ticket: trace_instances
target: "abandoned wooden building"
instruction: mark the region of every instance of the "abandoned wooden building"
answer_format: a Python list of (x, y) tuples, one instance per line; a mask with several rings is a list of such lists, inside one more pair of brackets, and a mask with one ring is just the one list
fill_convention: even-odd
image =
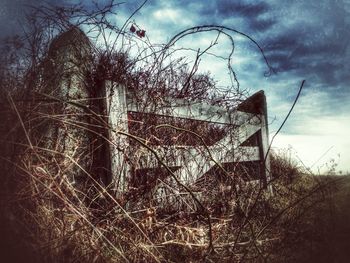
[(269, 180), (269, 160), (267, 152), (269, 142), (266, 103), (264, 92), (260, 91), (249, 98), (236, 108), (228, 110), (212, 104), (168, 97), (162, 99), (160, 104), (146, 94), (137, 94), (122, 83), (115, 82), (111, 79), (98, 79), (92, 75), (93, 53), (94, 48), (84, 33), (79, 28), (73, 28), (59, 36), (52, 42), (47, 58), (43, 66), (43, 73), (38, 86), (38, 97), (49, 99), (55, 103), (42, 105), (50, 116), (48, 121), (44, 123), (37, 129), (45, 133), (44, 146), (63, 153), (66, 159), (66, 167), (61, 171), (76, 184), (85, 183), (87, 174), (91, 175), (94, 180), (119, 192), (125, 192), (132, 188), (138, 189), (142, 184), (150, 184), (152, 189), (159, 189), (168, 187), (166, 179), (169, 172), (176, 176), (182, 184), (200, 187), (204, 180), (219, 178), (222, 173), (238, 174), (246, 181), (259, 181), (266, 185)]

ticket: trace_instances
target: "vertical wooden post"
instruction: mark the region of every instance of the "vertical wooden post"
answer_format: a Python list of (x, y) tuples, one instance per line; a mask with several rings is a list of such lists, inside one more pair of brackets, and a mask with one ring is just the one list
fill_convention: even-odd
[[(256, 114), (260, 119), (260, 126), (259, 143), (258, 141), (260, 156), (260, 179), (263, 180), (264, 184), (267, 185), (271, 179), (270, 176), (270, 160), (269, 155), (267, 155), (269, 144), (267, 111), (267, 107), (266, 98), (264, 93), (265, 92), (261, 90), (253, 95), (243, 102), (238, 106), (238, 110), (250, 113)], [(270, 191), (272, 189), (269, 187)]]
[(261, 159), (263, 170), (263, 174), (265, 178), (266, 184), (270, 181), (270, 159), (268, 154), (267, 153), (267, 152), (269, 145), (268, 130), (266, 126), (267, 118), (263, 114), (261, 122), (261, 146), (260, 144), (261, 150)]
[(262, 154), (261, 158), (263, 170), (263, 174), (265, 178), (265, 182), (272, 195), (273, 193), (272, 188), (269, 184), (270, 180), (271, 180), (270, 169), (270, 158), (268, 153), (269, 143), (269, 136), (268, 125), (267, 108), (266, 97), (264, 93), (262, 93), (261, 108), (261, 140), (261, 146), (260, 144)]
[(126, 91), (125, 87), (121, 85), (111, 81), (105, 81), (105, 85), (107, 102), (107, 113), (109, 117), (109, 124), (111, 127), (109, 133), (111, 144), (110, 142), (111, 162), (111, 183), (113, 188), (119, 192), (124, 192), (127, 188), (127, 179), (129, 171), (129, 166), (126, 159), (126, 156), (129, 144), (128, 143), (128, 137), (118, 134), (118, 131), (128, 132), (128, 120), (126, 100)]

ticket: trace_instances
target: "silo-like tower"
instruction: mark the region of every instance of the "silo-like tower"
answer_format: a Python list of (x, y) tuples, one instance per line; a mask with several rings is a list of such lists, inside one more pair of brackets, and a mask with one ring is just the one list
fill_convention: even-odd
[(57, 36), (50, 45), (47, 58), (44, 63), (39, 91), (43, 97), (49, 100), (49, 104), (41, 104), (40, 109), (47, 113), (46, 120), (40, 129), (45, 135), (45, 147), (55, 154), (55, 159), (59, 161), (55, 172), (67, 177), (72, 184), (79, 188), (90, 187), (97, 182), (101, 185), (107, 185), (110, 179), (109, 172), (109, 152), (106, 140), (107, 127), (103, 127), (105, 110), (103, 94), (98, 94), (99, 87), (94, 87), (91, 75), (91, 71), (93, 64), (92, 56), (93, 46), (86, 35), (78, 27), (74, 27), (69, 30)]

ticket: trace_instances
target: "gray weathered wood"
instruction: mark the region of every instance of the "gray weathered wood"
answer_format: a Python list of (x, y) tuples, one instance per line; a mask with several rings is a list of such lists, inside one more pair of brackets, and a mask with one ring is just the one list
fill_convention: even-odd
[(183, 100), (177, 99), (168, 99), (169, 104), (163, 105), (157, 105), (157, 107), (148, 106), (144, 107), (131, 99), (131, 95), (127, 101), (128, 111), (137, 112), (147, 113), (159, 115), (166, 116), (189, 119), (201, 121), (205, 121), (215, 123), (240, 125), (246, 122), (247, 119), (254, 117), (254, 114), (244, 112), (235, 110), (230, 112), (219, 107), (211, 105), (201, 102), (196, 103), (194, 102), (187, 102)]
[[(170, 167), (180, 167), (185, 165), (190, 166), (192, 161), (201, 163), (206, 162), (210, 162), (211, 166), (215, 164), (214, 160), (220, 163), (241, 162), (246, 161), (256, 161), (260, 160), (259, 147), (249, 147), (245, 146), (239, 147), (234, 150), (229, 150), (225, 147), (220, 147), (214, 146), (206, 148), (202, 146), (192, 147), (181, 147), (174, 146), (170, 147), (165, 148), (161, 147), (156, 147), (155, 149), (158, 154), (162, 159), (162, 161)], [(144, 153), (144, 155), (140, 156), (140, 167), (155, 168), (160, 166), (156, 158), (150, 154)]]
[[(162, 162), (166, 164), (170, 167), (178, 167), (175, 173), (184, 184), (192, 183), (207, 172), (217, 163), (223, 163), (260, 161), (262, 169), (261, 179), (265, 180), (269, 180), (269, 158), (264, 159), (267, 151), (268, 143), (267, 117), (266, 110), (266, 103), (264, 94), (260, 92), (248, 99), (253, 100), (242, 107), (247, 109), (247, 112), (239, 109), (228, 111), (219, 107), (200, 102), (189, 102), (179, 99), (164, 98), (161, 105), (146, 106), (133, 100), (133, 94), (128, 94), (126, 89), (120, 86), (116, 93), (109, 103), (112, 110), (110, 114), (111, 124), (115, 127), (127, 132), (127, 111), (136, 112), (194, 120), (211, 122), (224, 125), (233, 125), (233, 129), (224, 138), (207, 148), (203, 146), (190, 147), (168, 146), (166, 147), (162, 146), (154, 147), (154, 149), (162, 159)], [(135, 169), (150, 169), (160, 167), (160, 165), (154, 156), (147, 151), (141, 151), (138, 159), (138, 163), (133, 165)], [(127, 167), (124, 157), (125, 152), (113, 150), (114, 159), (113, 170), (118, 171), (123, 170), (122, 175), (128, 176), (127, 168), (123, 169), (120, 167)], [(241, 146), (246, 140), (258, 132), (259, 141), (257, 146)], [(118, 143), (127, 146), (126, 140), (119, 137), (111, 137)], [(126, 189), (126, 178), (122, 179), (119, 174), (120, 179), (117, 179), (124, 185), (119, 189)], [(249, 103), (254, 103), (257, 105), (249, 105)]]
[(106, 81), (105, 85), (107, 97), (107, 112), (109, 116), (109, 125), (113, 128), (110, 131), (110, 140), (114, 143), (110, 144), (111, 150), (111, 163), (112, 183), (112, 187), (117, 190), (122, 192), (126, 190), (127, 186), (126, 181), (128, 177), (129, 170), (129, 166), (126, 160), (127, 152), (129, 144), (128, 143), (128, 139), (124, 136), (117, 133), (119, 131), (123, 132), (128, 133), (128, 119), (126, 101), (126, 91), (124, 85), (118, 85), (115, 83), (110, 81)]

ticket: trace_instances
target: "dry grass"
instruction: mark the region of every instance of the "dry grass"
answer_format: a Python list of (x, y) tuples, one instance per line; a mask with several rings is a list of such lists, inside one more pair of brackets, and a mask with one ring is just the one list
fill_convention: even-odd
[[(195, 184), (183, 188), (174, 181), (164, 177), (164, 170), (157, 171), (153, 176), (154, 184), (146, 184), (142, 187), (132, 188), (122, 194), (107, 186), (101, 178), (101, 169), (95, 168), (102, 163), (95, 160), (102, 157), (101, 144), (115, 144), (99, 134), (107, 128), (101, 115), (70, 103), (45, 97), (33, 102), (15, 100), (10, 97), (2, 103), (1, 123), (5, 124), (2, 131), (1, 168), (3, 178), (1, 186), (3, 215), (1, 220), (6, 227), (4, 235), (5, 243), (16, 250), (27, 251), (34, 262), (239, 262), (279, 261), (280, 257), (286, 257), (305, 236), (301, 231), (300, 224), (312, 224), (306, 219), (311, 208), (324, 201), (329, 194), (329, 184), (302, 173), (296, 164), (284, 156), (273, 155), (271, 169), (273, 178), (268, 189), (273, 189), (274, 196), (259, 183), (247, 183), (236, 172), (222, 173), (222, 167)], [(164, 139), (160, 144), (170, 145), (173, 137), (182, 138), (179, 144), (194, 145), (199, 142), (195, 136), (183, 136), (183, 130), (179, 133), (165, 129), (164, 133), (157, 134), (136, 125), (140, 137), (151, 142), (150, 138)], [(190, 129), (209, 137), (219, 139), (223, 131), (207, 125), (190, 123)], [(22, 261), (29, 262), (25, 252), (21, 255), (9, 252), (13, 262), (17, 256)], [(146, 124), (159, 125), (154, 119), (145, 119)], [(141, 148), (136, 139), (130, 147)], [(166, 189), (160, 199), (158, 194), (161, 189)], [(142, 182), (135, 180), (136, 186)], [(195, 199), (200, 200), (200, 206)]]
[[(70, 158), (62, 158), (61, 153), (38, 146), (32, 140), (30, 145), (23, 140), (15, 148), (20, 154), (13, 163), (7, 162), (9, 184), (11, 188), (2, 189), (5, 194), (2, 204), (11, 235), (16, 236), (16, 247), (25, 248), (31, 253), (34, 262), (216, 262), (245, 262), (276, 261), (291, 254), (290, 252), (305, 236), (300, 229), (300, 224), (312, 224), (304, 219), (310, 208), (324, 201), (329, 189), (328, 183), (300, 173), (297, 167), (284, 158), (275, 156), (272, 161), (272, 172), (275, 178), (271, 185), (275, 191), (273, 197), (267, 191), (261, 191), (259, 184), (250, 184), (240, 181), (238, 199), (232, 185), (221, 183), (214, 187), (210, 185), (197, 194), (202, 196), (203, 204), (211, 211), (212, 225), (213, 251), (208, 251), (208, 225), (202, 211), (195, 209), (177, 210), (151, 206), (148, 198), (131, 201), (116, 198), (116, 194), (105, 188), (91, 177), (91, 184), (81, 188), (75, 187), (63, 171), (75, 165), (82, 169), (78, 160)], [(184, 201), (191, 202), (191, 198), (183, 194)]]

